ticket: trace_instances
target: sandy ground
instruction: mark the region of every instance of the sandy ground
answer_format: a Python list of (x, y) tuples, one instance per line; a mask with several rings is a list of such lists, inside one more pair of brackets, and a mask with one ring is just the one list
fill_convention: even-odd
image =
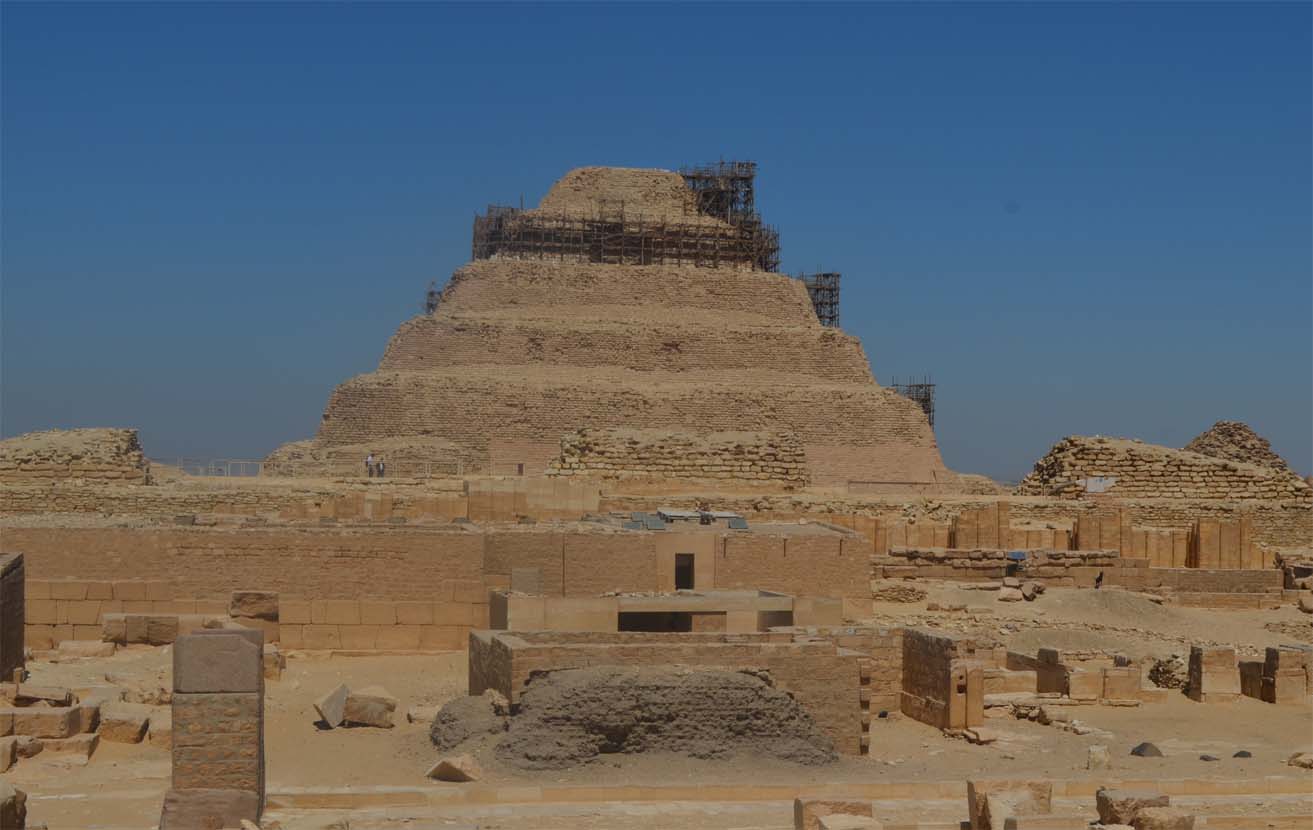
[[(1174, 694), (1166, 704), (1136, 708), (1077, 706), (1074, 716), (1095, 730), (1083, 736), (1011, 717), (991, 717), (986, 724), (1000, 735), (997, 743), (976, 747), (899, 716), (872, 724), (871, 755), (818, 768), (740, 757), (725, 761), (701, 761), (678, 756), (613, 756), (573, 770), (530, 773), (500, 767), (487, 749), (480, 753), (488, 785), (563, 785), (816, 784), (851, 782), (963, 780), (977, 775), (1066, 778), (1108, 777), (1256, 779), (1267, 775), (1307, 775), (1284, 764), (1291, 753), (1313, 749), (1313, 707), (1267, 705), (1248, 698), (1229, 705), (1203, 705)], [(427, 725), (406, 723), (406, 708), (436, 705), (466, 692), (465, 654), (350, 657), (292, 653), (282, 679), (268, 682), (266, 701), (266, 749), (269, 790), (382, 786), (438, 788), (455, 786), (429, 782), (423, 775), (438, 755), (427, 739)], [(875, 620), (886, 624), (930, 624), (1000, 642), (1029, 653), (1043, 645), (1118, 649), (1137, 657), (1183, 651), (1202, 634), (1249, 652), (1292, 639), (1267, 628), (1273, 621), (1307, 626), (1297, 611), (1221, 612), (1160, 606), (1123, 591), (1050, 591), (1035, 603), (999, 604), (992, 593), (939, 585), (928, 600), (968, 603), (968, 612), (926, 613), (924, 604), (879, 604)], [(22, 761), (4, 777), (29, 793), (29, 821), (55, 828), (153, 828), (169, 775), (169, 754), (158, 746), (103, 743), (85, 767), (46, 754)], [(648, 827), (765, 828), (790, 826), (779, 805), (764, 804), (608, 805), (461, 808), (408, 817), (395, 811), (352, 814), (350, 827), (419, 830), (468, 826), (485, 828)], [(114, 683), (140, 696), (170, 685), (171, 649), (131, 647), (110, 658), (31, 663), (32, 682), (80, 687)], [(312, 702), (341, 682), (356, 688), (381, 684), (400, 700), (395, 729), (317, 729)], [(329, 825), (331, 815), (288, 811), (278, 817), (286, 830), (315, 830)], [(1089, 745), (1108, 745), (1113, 760), (1110, 772), (1085, 770)], [(963, 805), (906, 804), (923, 816), (957, 816)], [(1168, 757), (1147, 759), (1130, 756), (1130, 747), (1145, 740), (1156, 743)], [(1254, 754), (1249, 760), (1231, 757), (1241, 748)], [(1200, 761), (1200, 754), (1216, 755), (1220, 762)]]

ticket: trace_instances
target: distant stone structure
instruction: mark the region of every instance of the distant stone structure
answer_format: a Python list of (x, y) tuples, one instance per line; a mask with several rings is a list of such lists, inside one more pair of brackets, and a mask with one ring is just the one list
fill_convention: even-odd
[[(314, 442), (299, 442), (270, 455), (268, 469), (276, 472), (291, 454), (320, 455), (334, 447), (371, 448), (372, 442), (404, 441), (414, 455), (431, 441), (433, 457), (461, 457), (470, 472), (540, 475), (561, 458), (562, 437), (585, 429), (655, 430), (697, 436), (734, 431), (790, 436), (803, 449), (811, 482), (832, 485), (854, 480), (951, 484), (926, 416), (916, 403), (876, 384), (858, 338), (821, 324), (803, 282), (762, 269), (759, 217), (737, 218), (735, 223), (698, 212), (698, 200), (677, 172), (586, 167), (564, 176), (533, 211), (507, 209), (496, 228), (476, 226), (475, 260), (455, 272), (433, 312), (404, 322), (389, 343), (377, 370), (349, 380), (333, 391)], [(580, 243), (577, 234), (597, 234), (595, 247)]]
[(716, 433), (696, 434), (656, 430), (583, 429), (562, 437), (560, 458), (551, 463), (547, 475), (613, 478), (707, 479), (734, 479), (781, 485), (789, 489), (805, 487), (809, 480), (804, 449), (792, 433)]
[(1313, 500), (1313, 488), (1287, 469), (1264, 466), (1119, 438), (1072, 436), (1061, 440), (1041, 459), (1016, 489), (1017, 495), (1053, 495), (1067, 497), (1083, 497), (1097, 482), (1097, 491), (1124, 498), (1229, 499), (1276, 499)]
[(1216, 423), (1208, 430), (1191, 440), (1183, 449), (1188, 452), (1270, 468), (1285, 472), (1292, 472), (1286, 461), (1271, 449), (1270, 442), (1257, 434), (1247, 425), (1241, 422), (1224, 420)]
[(149, 463), (143, 454), (136, 429), (88, 428), (27, 433), (0, 442), (0, 484), (33, 484), (50, 483), (61, 480), (82, 480), (101, 483), (111, 482), (145, 484), (151, 481)]

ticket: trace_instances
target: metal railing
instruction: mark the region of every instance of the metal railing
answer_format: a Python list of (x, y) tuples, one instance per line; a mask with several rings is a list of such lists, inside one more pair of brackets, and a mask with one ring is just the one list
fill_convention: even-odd
[[(324, 478), (350, 477), (367, 478), (368, 472), (363, 458), (357, 461), (337, 460), (328, 461), (296, 460), (270, 462), (246, 459), (205, 459), (179, 458), (152, 458), (152, 463), (176, 468), (186, 474), (194, 476), (223, 477), (263, 477)], [(461, 460), (442, 461), (426, 460), (394, 460), (383, 458), (384, 478), (411, 478), (460, 477), (468, 471)]]

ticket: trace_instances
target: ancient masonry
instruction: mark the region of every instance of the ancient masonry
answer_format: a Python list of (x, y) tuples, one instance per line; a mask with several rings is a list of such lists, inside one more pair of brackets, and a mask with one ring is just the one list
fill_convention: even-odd
[(24, 652), (25, 628), (25, 573), (23, 556), (19, 554), (0, 554), (0, 682), (6, 682), (13, 679), (14, 670), (23, 667), (25, 660)]
[(150, 472), (135, 429), (113, 429), (93, 428), (29, 433), (0, 442), (0, 484), (34, 484), (73, 480), (146, 484), (150, 482)]
[(229, 628), (203, 630), (179, 638), (174, 645), (172, 711), (173, 733), (172, 762), (172, 786), (164, 800), (159, 830), (187, 830), (203, 827), (235, 827), (243, 820), (259, 823), (264, 798), (265, 776), (263, 739), (264, 701), (263, 633), (255, 629)]
[(616, 478), (643, 477), (693, 479), (731, 479), (781, 483), (788, 488), (803, 488), (808, 482), (805, 451), (792, 433), (708, 433), (700, 435), (657, 430), (586, 429), (566, 434), (561, 441), (561, 456), (548, 468), (547, 475)]
[[(702, 212), (705, 201), (675, 172), (584, 167), (554, 185), (538, 209), (500, 216), (499, 232), (476, 223), (475, 261), (456, 271), (432, 312), (403, 323), (389, 343), (377, 370), (348, 380), (332, 394), (315, 441), (289, 445), (270, 455), (271, 469), (293, 457), (319, 457), (347, 447), (361, 458), (379, 442), (402, 442), (410, 455), (468, 459), (470, 472), (542, 474), (550, 465), (579, 472), (562, 453), (562, 437), (583, 429), (629, 429), (706, 434), (735, 431), (790, 436), (804, 451), (810, 480), (819, 485), (866, 479), (894, 482), (951, 482), (925, 415), (917, 404), (876, 384), (859, 340), (821, 323), (803, 282), (766, 270), (760, 222)], [(623, 212), (606, 233), (593, 227), (594, 219)], [(738, 463), (732, 452), (722, 456), (721, 467)], [(644, 466), (636, 456), (620, 466)]]
[(1076, 498), (1088, 492), (1090, 479), (1108, 479), (1106, 493), (1125, 498), (1258, 499), (1290, 499), (1313, 500), (1313, 488), (1287, 469), (1217, 458), (1184, 450), (1176, 450), (1128, 439), (1071, 436), (1057, 443), (1016, 489), (1018, 495), (1053, 495)]

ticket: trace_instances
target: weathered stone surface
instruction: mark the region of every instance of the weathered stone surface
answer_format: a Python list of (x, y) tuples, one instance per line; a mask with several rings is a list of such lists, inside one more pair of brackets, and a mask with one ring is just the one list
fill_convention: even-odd
[(1169, 807), (1169, 797), (1155, 792), (1100, 788), (1096, 793), (1096, 806), (1101, 824), (1131, 824), (1140, 810), (1147, 807)]
[(1298, 606), (1299, 610), (1305, 613), (1313, 614), (1313, 592), (1308, 592), (1300, 595), (1298, 599)]
[(1305, 769), (1313, 769), (1313, 753), (1305, 752), (1296, 753), (1289, 757), (1287, 761), (1287, 765)]
[[(1052, 794), (1052, 782), (1041, 780), (1009, 780), (977, 779), (967, 781), (968, 810), (971, 830), (1003, 830), (1007, 817), (1021, 815), (1043, 815), (1051, 812)], [(991, 817), (991, 800), (994, 814), (997, 820)]]
[(148, 740), (152, 745), (171, 750), (173, 743), (173, 724), (171, 710), (160, 710), (152, 713), (149, 719), (148, 728)]
[(454, 699), (445, 704), (432, 719), (430, 729), (430, 739), (439, 750), (446, 752), (451, 751), (470, 738), (504, 732), (507, 727), (507, 717), (497, 712), (490, 697), (486, 694), (477, 696), (467, 696)]
[(7, 830), (23, 830), (26, 826), (26, 793), (22, 790), (18, 789), (8, 782), (0, 778), (0, 828)]
[(1022, 591), (1016, 588), (1004, 587), (998, 591), (997, 600), (1005, 602), (1018, 602), (1024, 599)]
[(331, 728), (341, 725), (345, 717), (345, 705), (350, 692), (347, 686), (343, 684), (332, 690), (314, 703), (314, 707), (321, 720)]
[(13, 708), (6, 711), (13, 716), (13, 734), (45, 738), (65, 738), (77, 733), (81, 722), (80, 715), (76, 707), (69, 706), (55, 707), (34, 706)]
[(263, 790), (263, 759), (261, 743), (262, 698), (258, 693), (178, 693), (173, 700), (173, 785), (175, 789), (201, 788), (237, 789), (258, 792)]
[(64, 640), (59, 645), (56, 650), (60, 658), (96, 658), (113, 657), (117, 647), (114, 642), (110, 642), (83, 640)]
[(111, 703), (101, 708), (100, 736), (107, 741), (121, 743), (140, 743), (144, 737), (151, 715), (151, 709), (143, 704)]
[(279, 594), (275, 591), (240, 590), (232, 592), (229, 607), (229, 615), (233, 617), (248, 617), (272, 621), (279, 621)]
[(370, 687), (359, 691), (352, 691), (347, 695), (343, 712), (345, 722), (349, 724), (382, 728), (393, 728), (392, 718), (398, 704), (398, 700), (381, 687)]
[(257, 645), (235, 630), (217, 630), (186, 635), (175, 643), (173, 658), (174, 693), (231, 692), (262, 692), (263, 686), (261, 653), (263, 645)]
[(1088, 747), (1087, 754), (1087, 769), (1092, 770), (1104, 770), (1109, 768), (1111, 764), (1110, 755), (1108, 747), (1103, 745), (1093, 745)]
[(159, 830), (209, 830), (213, 828), (237, 828), (244, 819), (258, 824), (261, 812), (260, 797), (256, 792), (237, 790), (197, 788), (193, 789), (172, 789), (167, 792), (164, 799)]
[(449, 782), (466, 782), (479, 780), (484, 775), (481, 767), (471, 755), (466, 754), (442, 758), (428, 770), (427, 777), (431, 779)]
[(16, 746), (18, 739), (13, 736), (7, 736), (5, 737), (0, 737), (0, 773), (6, 772), (17, 760), (17, 750)]
[(21, 706), (30, 706), (34, 704), (47, 704), (57, 707), (66, 707), (72, 704), (73, 696), (71, 690), (65, 687), (51, 686), (41, 686), (25, 683), (17, 685), (14, 698), (15, 702)]
[(96, 750), (100, 740), (99, 734), (93, 733), (83, 733), (60, 739), (43, 739), (44, 752), (55, 754), (64, 754), (81, 761), (89, 760)]
[(842, 815), (872, 818), (872, 805), (870, 801), (844, 799), (810, 798), (795, 798), (794, 803), (794, 830), (821, 830), (821, 819), (828, 816)]
[(1145, 806), (1139, 810), (1131, 823), (1135, 830), (1193, 830), (1195, 819), (1194, 815), (1181, 809), (1168, 806)]

